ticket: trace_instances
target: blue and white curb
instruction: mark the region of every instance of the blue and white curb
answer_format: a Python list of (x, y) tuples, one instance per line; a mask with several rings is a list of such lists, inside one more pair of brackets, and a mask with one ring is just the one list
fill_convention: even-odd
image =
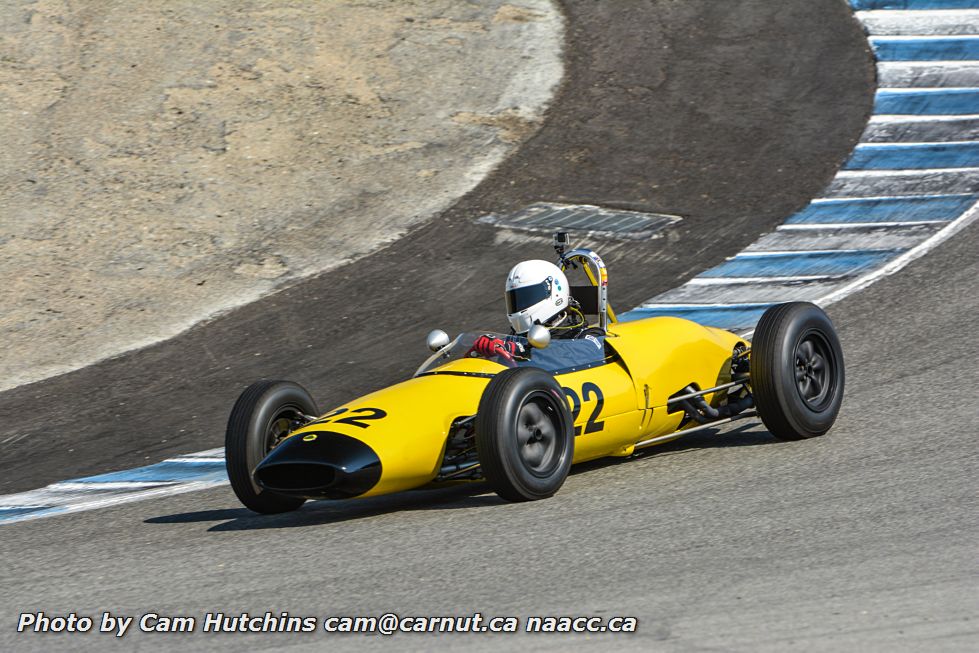
[[(895, 272), (979, 218), (979, 0), (850, 0), (877, 56), (878, 87), (874, 111), (856, 150), (819, 199), (731, 259), (619, 316), (626, 320), (655, 315), (674, 315), (749, 334), (763, 312), (774, 303), (801, 300), (827, 305)], [(10, 523), (227, 485), (223, 449), (213, 449), (134, 469), (56, 483), (37, 490), (0, 497), (0, 523)]]
[(55, 483), (39, 489), (0, 497), (0, 524), (88, 510), (145, 499), (207, 489), (228, 483), (223, 447), (168, 459), (153, 465)]
[(878, 87), (873, 114), (854, 152), (821, 197), (734, 257), (621, 316), (625, 320), (655, 315), (675, 315), (748, 334), (768, 305), (786, 301), (811, 301), (826, 306), (907, 265), (979, 218), (979, 0), (850, 0), (877, 56)]

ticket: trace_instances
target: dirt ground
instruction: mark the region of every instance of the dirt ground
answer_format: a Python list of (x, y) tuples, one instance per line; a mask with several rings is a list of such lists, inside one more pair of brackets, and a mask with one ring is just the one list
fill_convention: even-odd
[(44, 0), (6, 3), (0, 15), (0, 333), (0, 390), (33, 381), (175, 335), (193, 324), (302, 277), (363, 255), (445, 208), (474, 185), (537, 127), (562, 74), (563, 17), (548, 0), (486, 1), (473, 4), (445, 0), (298, 2), (77, 3)]

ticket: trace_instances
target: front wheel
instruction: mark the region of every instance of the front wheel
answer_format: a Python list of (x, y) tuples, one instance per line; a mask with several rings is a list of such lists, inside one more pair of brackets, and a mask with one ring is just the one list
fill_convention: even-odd
[(750, 355), (751, 387), (758, 413), (767, 429), (779, 440), (797, 440), (822, 435), (833, 425), (841, 406), (845, 381), (843, 354), (835, 328), (826, 313), (816, 305), (806, 302), (793, 302), (773, 306), (764, 312), (756, 328)]
[(317, 415), (318, 411), (314, 400), (302, 386), (292, 382), (263, 380), (251, 385), (240, 395), (231, 412), (227, 427), (225, 445), (226, 466), (232, 489), (244, 505), (255, 512), (270, 514), (296, 510), (304, 503), (305, 499), (276, 494), (262, 488), (255, 483), (253, 473), (256, 467), (283, 438), (302, 423), (304, 415)]
[(553, 376), (542, 370), (534, 368), (514, 368), (498, 373), (487, 386), (481, 398), (475, 422), (475, 442), (483, 475), (499, 496), (510, 501), (530, 501), (552, 496), (561, 486), (569, 473), (574, 451), (574, 435), (572, 419), (565, 395)]

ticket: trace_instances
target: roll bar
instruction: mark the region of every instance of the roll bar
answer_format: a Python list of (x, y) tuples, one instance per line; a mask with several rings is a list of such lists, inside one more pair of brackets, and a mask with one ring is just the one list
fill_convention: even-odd
[(571, 244), (567, 233), (561, 232), (554, 235), (554, 245), (559, 257), (559, 265), (563, 271), (581, 265), (592, 286), (597, 288), (598, 327), (607, 331), (608, 325), (617, 321), (614, 312), (608, 303), (607, 293), (608, 279), (607, 269), (604, 262), (598, 254), (592, 250), (581, 248), (574, 249), (565, 253), (565, 248)]

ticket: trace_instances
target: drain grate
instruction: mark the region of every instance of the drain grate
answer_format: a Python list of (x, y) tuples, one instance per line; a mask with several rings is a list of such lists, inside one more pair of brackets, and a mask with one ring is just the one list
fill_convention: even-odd
[(591, 235), (604, 237), (637, 240), (657, 237), (663, 229), (681, 220), (679, 216), (612, 209), (588, 205), (577, 205), (542, 203), (536, 203), (505, 215), (490, 214), (479, 218), (478, 222), (509, 229), (550, 234), (556, 231), (582, 232)]

